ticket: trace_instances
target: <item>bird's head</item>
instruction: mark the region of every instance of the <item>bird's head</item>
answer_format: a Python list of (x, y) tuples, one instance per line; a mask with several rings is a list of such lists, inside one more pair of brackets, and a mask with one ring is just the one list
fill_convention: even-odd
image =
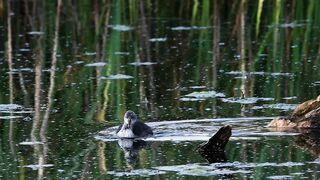
[(129, 110), (129, 111), (126, 112), (124, 116), (124, 123), (127, 125), (131, 128), (133, 124), (137, 121), (137, 117), (135, 113), (134, 112)]

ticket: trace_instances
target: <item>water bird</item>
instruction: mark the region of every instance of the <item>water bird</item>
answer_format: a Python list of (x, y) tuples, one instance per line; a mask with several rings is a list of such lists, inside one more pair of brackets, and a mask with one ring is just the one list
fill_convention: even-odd
[(320, 107), (320, 95), (314, 100), (315, 99), (309, 100), (298, 105), (294, 110), (292, 114), (292, 116), (296, 116), (297, 117), (302, 116), (306, 114), (311, 111)]
[(136, 115), (133, 111), (129, 110), (125, 113), (124, 118), (124, 123), (119, 126), (116, 132), (116, 135), (121, 138), (135, 138), (152, 136), (153, 134), (151, 127), (140, 121), (139, 122)]
[(277, 117), (270, 122), (267, 126), (269, 127), (284, 128), (320, 128), (320, 95), (315, 99), (309, 100), (298, 105), (294, 110), (292, 114), (286, 117)]

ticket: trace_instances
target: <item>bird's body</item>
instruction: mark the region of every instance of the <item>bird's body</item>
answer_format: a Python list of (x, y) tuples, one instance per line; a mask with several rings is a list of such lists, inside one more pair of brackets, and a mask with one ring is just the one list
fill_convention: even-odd
[(292, 114), (292, 116), (297, 117), (303, 116), (307, 114), (307, 113), (320, 107), (320, 94), (316, 99), (310, 100), (307, 101), (298, 105), (294, 110)]
[(121, 138), (130, 138), (145, 137), (153, 135), (152, 129), (147, 125), (144, 123), (137, 120), (137, 117), (133, 111), (127, 111), (124, 116), (124, 123), (118, 127), (117, 132), (116, 130), (116, 135)]
[(119, 126), (117, 131), (116, 132), (117, 136), (120, 137), (135, 137), (135, 136), (133, 132), (130, 128), (125, 128), (127, 127), (122, 128), (123, 126), (123, 124)]
[(320, 128), (320, 95), (314, 100), (309, 100), (298, 105), (290, 116), (286, 117), (277, 117), (270, 122), (267, 126), (269, 127), (273, 127), (280, 128), (284, 130), (288, 128)]

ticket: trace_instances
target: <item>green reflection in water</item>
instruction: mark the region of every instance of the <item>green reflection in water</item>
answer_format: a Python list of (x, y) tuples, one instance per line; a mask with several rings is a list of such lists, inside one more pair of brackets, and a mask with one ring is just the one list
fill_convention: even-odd
[[(206, 163), (193, 151), (200, 142), (155, 142), (139, 152), (138, 163), (128, 167), (124, 157), (124, 153), (115, 142), (96, 142), (92, 135), (107, 126), (112, 126), (121, 123), (123, 114), (129, 108), (138, 113), (140, 119), (144, 121), (154, 121), (184, 119), (197, 119), (223, 117), (233, 117), (272, 116), (285, 114), (289, 112), (270, 108), (256, 108), (264, 105), (281, 103), (294, 104), (316, 97), (319, 93), (319, 58), (319, 35), (318, 31), (320, 23), (319, 6), (314, 0), (289, 2), (279, 1), (236, 1), (231, 3), (223, 1), (128, 1), (124, 0), (86, 1), (63, 2), (59, 31), (58, 54), (58, 65), (55, 78), (54, 103), (49, 119), (46, 163), (55, 165), (41, 170), (23, 166), (38, 164), (40, 153), (36, 149), (45, 149), (41, 144), (36, 147), (19, 145), (20, 142), (29, 140), (32, 123), (19, 118), (0, 121), (0, 179), (17, 179), (38, 178), (39, 174), (49, 178), (87, 178), (110, 177), (106, 172), (166, 166), (184, 165), (190, 163)], [(43, 60), (40, 96), (41, 117), (46, 107), (50, 73), (46, 71), (51, 67), (51, 59), (57, 14), (55, 1), (36, 3), (35, 2), (0, 1), (0, 37), (5, 43), (0, 44), (0, 104), (15, 103), (34, 109), (35, 81), (35, 64)], [(248, 140), (231, 141), (226, 151), (229, 162), (258, 163), (269, 162), (273, 163), (302, 162), (303, 166), (281, 167), (274, 166), (249, 168), (252, 172), (248, 175), (240, 173), (233, 175), (237, 178), (253, 177), (257, 179), (275, 175), (288, 175), (302, 171), (306, 177), (318, 176), (319, 167), (317, 163), (312, 163), (317, 156), (314, 152), (304, 151), (292, 142), (292, 138), (275, 137), (262, 139), (262, 141)], [(217, 98), (211, 98), (199, 101), (180, 101), (183, 96), (195, 92), (215, 90), (223, 93), (228, 97), (241, 97), (240, 88), (249, 97), (271, 97), (276, 100), (265, 102), (259, 101), (253, 104), (226, 103)], [(151, 177), (172, 178), (184, 177), (192, 179), (194, 177), (171, 171)], [(133, 79), (107, 80), (108, 76), (117, 74), (130, 75)], [(12, 64), (13, 72), (9, 72), (8, 49), (10, 42), (12, 46)], [(148, 63), (157, 63), (149, 66), (132, 66), (131, 62)], [(91, 67), (86, 65), (103, 61), (105, 66)], [(32, 113), (22, 113), (23, 117), (34, 117)], [(10, 113), (0, 112), (0, 117), (9, 116)], [(12, 30), (12, 39), (9, 40), (9, 25)], [(297, 97), (290, 99), (282, 99), (285, 97)], [(263, 121), (262, 128), (268, 123)], [(246, 74), (240, 71), (250, 71)], [(11, 73), (13, 80), (9, 81)], [(149, 42), (150, 38), (157, 39)], [(10, 25), (8, 17), (12, 19)]]

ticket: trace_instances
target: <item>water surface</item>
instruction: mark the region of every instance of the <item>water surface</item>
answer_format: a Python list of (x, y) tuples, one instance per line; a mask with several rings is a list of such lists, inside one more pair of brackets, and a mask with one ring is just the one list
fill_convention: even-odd
[[(320, 175), (318, 131), (293, 131), (279, 132), (265, 127), (273, 117), (289, 114), (297, 104), (319, 96), (320, 69), (319, 50), (320, 4), (310, 1), (287, 2), (283, 1), (236, 1), (232, 2), (218, 1), (140, 1), (112, 0), (103, 2), (76, 1), (22, 2), (8, 0), (0, 3), (0, 38), (5, 42), (0, 45), (0, 179), (90, 179), (107, 178), (195, 179), (219, 178), (250, 179), (273, 179), (316, 178)], [(209, 163), (195, 151), (198, 145), (209, 139), (224, 124), (231, 124), (234, 131), (225, 151), (226, 162)], [(132, 141), (121, 141), (114, 137), (113, 132), (122, 121), (123, 115), (129, 109), (135, 111), (141, 121), (147, 122), (155, 131), (154, 137)]]

